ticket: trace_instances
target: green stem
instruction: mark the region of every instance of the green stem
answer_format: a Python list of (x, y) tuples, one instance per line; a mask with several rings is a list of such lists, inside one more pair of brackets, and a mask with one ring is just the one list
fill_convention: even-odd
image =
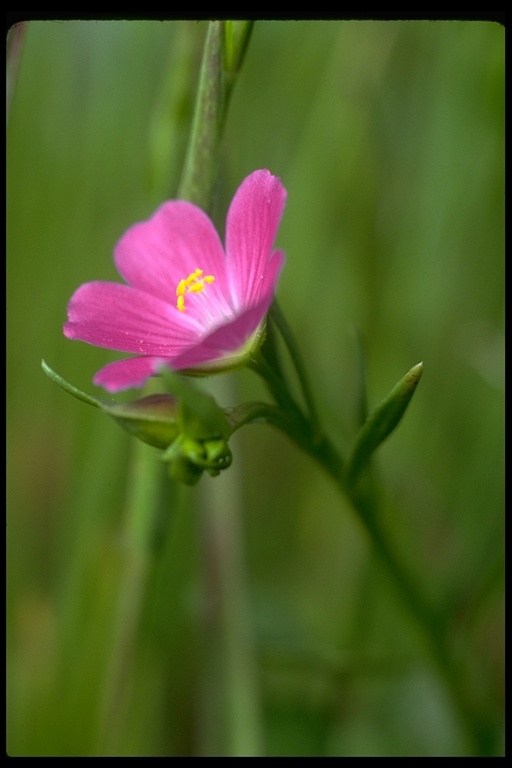
[[(106, 684), (100, 718), (99, 751), (104, 754), (115, 754), (122, 729), (129, 691), (130, 675), (141, 609), (145, 598), (148, 570), (151, 556), (150, 547), (151, 536), (161, 507), (160, 500), (163, 492), (162, 465), (148, 446), (136, 440), (133, 447), (134, 452), (130, 484), (128, 488), (125, 527), (127, 550), (119, 587), (110, 664), (106, 677)], [(214, 22), (209, 23), (204, 51), (192, 131), (179, 191), (179, 197), (192, 201), (206, 210), (210, 210), (217, 174), (221, 136), (230, 94), (247, 45), (248, 32), (231, 42), (231, 67), (226, 76), (223, 69), (225, 34), (225, 25), (232, 22)], [(250, 674), (244, 677), (244, 696), (240, 697), (240, 691), (228, 691), (228, 695), (232, 693), (232, 710), (244, 707), (239, 717), (228, 722), (228, 742), (238, 754), (259, 751), (259, 746), (255, 746), (255, 735), (261, 731), (255, 693)], [(226, 604), (230, 597), (228, 577), (220, 567), (219, 598)], [(228, 633), (231, 644), (243, 642), (235, 632)], [(212, 513), (212, 527), (218, 526), (218, 515)], [(228, 625), (235, 619), (226, 611)], [(243, 653), (237, 653), (237, 659), (243, 658)], [(243, 579), (238, 588), (243, 591)]]
[(270, 421), (280, 428), (296, 443), (298, 447), (324, 466), (335, 477), (341, 477), (343, 473), (344, 461), (327, 436), (321, 429), (318, 423), (311, 424), (310, 420), (306, 417), (291, 395), (288, 387), (282, 376), (275, 371), (266, 361), (259, 351), (249, 367), (263, 378), (279, 407), (279, 416), (272, 414)]
[(178, 194), (179, 198), (195, 203), (206, 211), (211, 210), (218, 172), (222, 135), (230, 100), (236, 80), (243, 62), (254, 22), (212, 21), (208, 27), (202, 61), (195, 109), (192, 128)]
[(144, 601), (150, 557), (151, 541), (155, 523), (160, 507), (160, 495), (162, 491), (164, 466), (155, 458), (154, 450), (139, 441), (135, 441), (126, 504), (123, 536), (124, 546), (124, 559), (118, 591), (118, 600), (114, 618), (114, 628), (109, 666), (106, 676), (106, 685), (102, 704), (99, 740), (99, 750), (102, 754), (115, 756), (118, 752), (118, 747), (124, 721), (131, 679), (131, 670), (141, 609)]
[(450, 641), (448, 618), (444, 612), (436, 609), (426, 597), (424, 591), (401, 560), (397, 557), (390, 539), (380, 522), (374, 488), (370, 485), (370, 489), (367, 493), (352, 489), (348, 490), (340, 475), (332, 472), (332, 465), (325, 464), (320, 456), (318, 460), (337, 485), (342, 494), (348, 498), (360, 520), (362, 521), (377, 554), (390, 575), (399, 596), (418, 626), (427, 645), (431, 657), (436, 665), (463, 724), (475, 754), (482, 755), (489, 754), (493, 737), (480, 706), (475, 700), (471, 686), (459, 659)]
[[(446, 615), (435, 609), (409, 570), (396, 555), (392, 544), (380, 522), (375, 491), (369, 476), (348, 487), (345, 481), (344, 463), (339, 453), (321, 429), (316, 419), (312, 422), (306, 418), (291, 395), (288, 387), (282, 376), (270, 367), (260, 354), (253, 363), (252, 367), (265, 381), (278, 406), (265, 406), (260, 403), (248, 404), (247, 414), (240, 414), (243, 421), (265, 420), (280, 429), (302, 450), (312, 457), (327, 473), (350, 503), (363, 524), (376, 552), (390, 574), (397, 592), (425, 638), (430, 654), (437, 666), (458, 712), (466, 726), (469, 737), (477, 754), (488, 754), (492, 736), (481, 711), (474, 699), (472, 690), (449, 640), (449, 628)], [(286, 327), (288, 349), (295, 350), (296, 346), (290, 330)], [(296, 366), (298, 373), (302, 366), (301, 360)], [(307, 379), (300, 374), (302, 382)]]
[[(224, 472), (212, 483), (200, 487), (202, 502), (200, 506), (203, 553), (203, 586), (206, 608), (203, 629), (204, 634), (203, 653), (204, 660), (203, 675), (204, 694), (202, 700), (204, 715), (201, 719), (204, 724), (200, 746), (201, 754), (240, 757), (264, 755), (263, 726), (261, 720), (259, 691), (253, 627), (253, 618), (247, 586), (243, 540), (243, 492), (240, 474), (235, 466), (228, 472)], [(215, 382), (217, 391), (229, 397), (234, 383), (225, 376)]]
[(270, 312), (271, 316), (280, 332), (286, 345), (295, 368), (301, 387), (306, 405), (308, 409), (312, 427), (315, 432), (320, 429), (319, 421), (316, 406), (310, 385), (308, 374), (297, 343), (293, 334), (276, 300), (272, 304)]
[[(216, 607), (205, 630), (204, 654), (206, 662), (204, 682), (213, 681), (219, 669), (223, 676), (207, 688), (202, 702), (206, 709), (204, 722), (219, 724), (205, 732), (202, 750), (206, 754), (219, 751), (230, 756), (257, 756), (262, 753), (262, 728), (250, 623), (247, 619), (250, 615), (238, 516), (241, 505), (236, 503), (235, 486), (236, 474), (232, 471), (220, 477), (204, 501), (202, 522), (204, 549), (204, 592), (215, 592), (209, 603)], [(218, 171), (222, 132), (233, 87), (244, 57), (252, 25), (245, 22), (211, 21), (208, 28), (203, 57), (192, 131), (178, 196), (200, 206), (208, 213), (211, 209)]]
[(211, 209), (218, 169), (220, 144), (225, 115), (226, 97), (223, 85), (222, 51), (224, 21), (209, 22), (201, 67), (196, 104), (190, 138), (185, 162), (178, 193), (179, 198), (193, 202), (205, 210)]

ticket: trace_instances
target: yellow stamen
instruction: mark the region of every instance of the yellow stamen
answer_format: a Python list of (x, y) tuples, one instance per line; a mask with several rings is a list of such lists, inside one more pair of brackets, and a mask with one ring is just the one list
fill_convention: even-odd
[(203, 270), (199, 269), (197, 269), (192, 273), (183, 281), (185, 286), (187, 287), (196, 282), (197, 279), (203, 274)]
[(198, 268), (193, 271), (188, 277), (180, 280), (176, 288), (177, 304), (177, 309), (182, 312), (185, 311), (185, 294), (189, 292), (192, 293), (199, 293), (203, 292), (205, 288), (205, 284), (210, 284), (215, 281), (215, 277), (211, 275), (207, 275), (202, 279), (200, 279), (203, 274), (203, 270)]

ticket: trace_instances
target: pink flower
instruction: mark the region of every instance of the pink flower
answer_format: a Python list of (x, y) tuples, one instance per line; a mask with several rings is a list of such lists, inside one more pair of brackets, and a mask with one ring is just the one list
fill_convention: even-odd
[(165, 201), (150, 219), (132, 226), (117, 244), (114, 254), (116, 267), (127, 284), (93, 282), (82, 285), (71, 298), (64, 333), (68, 338), (138, 355), (111, 363), (97, 372), (93, 382), (112, 392), (140, 386), (164, 364), (171, 368), (197, 374), (225, 371), (243, 364), (262, 340), (265, 316), (273, 299), (285, 254), (272, 250), (286, 199), (286, 191), (280, 181), (266, 170), (258, 170), (249, 175), (237, 190), (227, 214), (225, 251), (210, 218), (195, 205), (184, 201)]

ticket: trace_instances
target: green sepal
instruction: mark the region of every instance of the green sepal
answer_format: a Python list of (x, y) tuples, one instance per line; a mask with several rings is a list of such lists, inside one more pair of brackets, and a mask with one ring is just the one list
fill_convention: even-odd
[(116, 420), (120, 426), (148, 444), (158, 448), (167, 448), (175, 439), (180, 431), (177, 422), (177, 407), (175, 399), (167, 394), (153, 394), (130, 402), (120, 402), (110, 399), (94, 397), (83, 392), (69, 383), (49, 367), (43, 359), (42, 366), (45, 373), (64, 390), (76, 398), (101, 410)]
[(177, 407), (176, 400), (168, 394), (154, 394), (129, 402), (120, 402), (101, 406), (103, 410), (111, 416), (125, 429), (143, 441), (157, 448), (165, 449), (174, 441), (179, 433), (176, 417)]
[(43, 359), (42, 364), (44, 372), (64, 390), (78, 399), (100, 409), (114, 419), (122, 427), (146, 443), (164, 450), (162, 460), (168, 463), (171, 477), (189, 485), (196, 485), (204, 471), (214, 477), (232, 464), (232, 454), (227, 441), (233, 431), (226, 415), (211, 396), (199, 390), (183, 377), (165, 368), (161, 371), (164, 382), (171, 393), (152, 394), (132, 401), (120, 402), (88, 395), (72, 385), (50, 368)]
[(49, 378), (60, 386), (64, 390), (76, 398), (88, 404), (101, 408), (106, 404), (111, 404), (116, 401), (99, 398), (87, 394), (72, 385), (50, 368), (43, 358), (41, 362), (42, 369)]
[(352, 487), (364, 467), (368, 465), (371, 455), (394, 430), (398, 425), (404, 414), (423, 372), (423, 363), (419, 363), (410, 370), (395, 386), (387, 396), (368, 417), (358, 433), (347, 462), (345, 473), (345, 484), (347, 488)]
[(230, 435), (230, 429), (225, 413), (217, 404), (212, 396), (196, 388), (189, 380), (163, 366), (159, 371), (165, 386), (169, 393), (178, 400), (177, 419), (180, 432), (190, 438), (200, 441), (222, 438), (227, 440)]

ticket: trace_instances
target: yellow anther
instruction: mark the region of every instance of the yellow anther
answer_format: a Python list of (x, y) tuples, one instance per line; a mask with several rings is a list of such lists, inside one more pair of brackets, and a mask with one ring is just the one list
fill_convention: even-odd
[(200, 279), (204, 270), (197, 268), (185, 278), (180, 280), (176, 288), (177, 304), (178, 311), (185, 311), (185, 294), (190, 292), (198, 294), (204, 291), (205, 287), (205, 283), (210, 284), (214, 282), (215, 278), (211, 275), (206, 276), (202, 279)]
[(187, 287), (191, 285), (196, 282), (199, 277), (203, 274), (203, 270), (199, 269), (197, 269), (193, 272), (183, 281), (185, 286)]

